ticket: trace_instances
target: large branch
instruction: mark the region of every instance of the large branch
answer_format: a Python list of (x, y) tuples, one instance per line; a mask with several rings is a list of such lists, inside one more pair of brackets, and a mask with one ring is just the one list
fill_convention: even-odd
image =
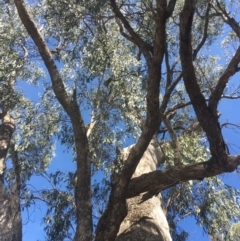
[(232, 172), (237, 168), (240, 163), (240, 155), (236, 156), (229, 156), (227, 159), (227, 165), (224, 167), (212, 162), (211, 160), (204, 162), (178, 167), (170, 168), (164, 171), (157, 170), (153, 172), (141, 175), (141, 176), (132, 179), (128, 187), (127, 194), (126, 193), (127, 198), (131, 198), (139, 195), (142, 193), (147, 192), (151, 195), (156, 195), (160, 191), (162, 191), (178, 184), (182, 182), (186, 182), (190, 180), (201, 180), (207, 177), (211, 177), (227, 172)]
[(69, 116), (70, 117), (73, 128), (75, 140), (77, 156), (77, 182), (75, 190), (75, 195), (77, 210), (77, 229), (75, 239), (77, 241), (88, 241), (92, 240), (92, 222), (91, 211), (92, 213), (91, 204), (91, 171), (88, 142), (87, 138), (86, 131), (76, 98), (69, 97), (65, 89), (63, 80), (61, 77), (50, 51), (39, 31), (24, 5), (22, 0), (14, 0), (20, 18), (27, 31), (35, 43), (51, 77), (52, 87), (57, 98), (60, 103)]
[[(149, 71), (147, 95), (147, 118), (141, 135), (135, 146), (131, 150), (127, 159), (124, 164), (121, 174), (112, 189), (107, 207), (98, 224), (96, 234), (96, 241), (100, 241), (104, 240), (107, 241), (114, 240), (118, 232), (121, 223), (127, 214), (126, 199), (126, 192), (128, 185), (135, 170), (143, 154), (147, 148), (153, 136), (156, 132), (158, 127), (159, 111), (159, 92), (161, 72), (161, 66), (165, 50), (165, 43), (166, 39), (165, 34), (165, 27), (166, 19), (165, 15), (166, 7), (165, 1), (159, 0), (157, 2), (157, 24), (155, 33), (153, 57), (149, 66)], [(111, 0), (111, 4), (115, 4), (115, 1)], [(113, 10), (118, 13), (118, 10)]]
[[(3, 182), (4, 180), (5, 168), (5, 162), (10, 145), (10, 140), (11, 142), (12, 135), (15, 130), (15, 125), (14, 120), (11, 115), (10, 112), (9, 102), (10, 98), (4, 101), (4, 99), (1, 104), (2, 113), (0, 113), (1, 124), (0, 127), (0, 182), (4, 183)], [(13, 78), (4, 80), (6, 82), (6, 86), (8, 89), (9, 93), (11, 93), (11, 98), (14, 92), (14, 87), (16, 76), (16, 71), (13, 70), (11, 73), (12, 77)]]
[(197, 80), (193, 63), (193, 58), (192, 43), (191, 39), (192, 37), (191, 33), (195, 7), (194, 0), (186, 0), (182, 11), (180, 15), (180, 55), (182, 66), (184, 83), (188, 94), (199, 122), (201, 126), (206, 134), (210, 145), (210, 149), (213, 161), (220, 163), (223, 165), (228, 165), (227, 159), (226, 148), (221, 132), (220, 126), (218, 122), (218, 115), (214, 112), (207, 106), (205, 98), (201, 91), (200, 87)]
[(22, 22), (28, 33), (31, 37), (35, 43), (44, 62), (50, 75), (53, 86), (54, 91), (59, 101), (69, 115), (71, 112), (71, 107), (70, 109), (71, 103), (71, 98), (68, 96), (64, 86), (64, 83), (61, 77), (53, 58), (49, 48), (48, 47), (45, 42), (45, 41), (41, 35), (34, 22), (27, 11), (26, 7), (24, 5), (22, 0), (14, 0), (15, 4), (17, 8), (19, 16)]

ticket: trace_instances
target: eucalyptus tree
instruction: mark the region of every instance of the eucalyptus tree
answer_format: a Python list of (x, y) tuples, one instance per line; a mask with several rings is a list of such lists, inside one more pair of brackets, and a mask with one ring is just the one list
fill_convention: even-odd
[[(92, 240), (94, 235), (95, 240), (162, 240), (171, 240), (165, 214), (167, 215), (174, 239), (186, 240), (186, 232), (177, 232), (176, 218), (192, 215), (209, 235), (215, 236), (220, 230), (226, 238), (231, 222), (239, 220), (239, 210), (237, 201), (231, 198), (238, 195), (238, 191), (223, 185), (216, 175), (236, 170), (239, 164), (239, 155), (231, 156), (221, 131), (219, 120), (218, 105), (221, 98), (238, 98), (238, 90), (231, 91), (227, 85), (231, 77), (239, 72), (240, 48), (231, 48), (231, 43), (238, 44), (240, 31), (240, 27), (237, 21), (237, 7), (230, 10), (234, 4), (239, 7), (239, 3), (234, 1), (197, 1), (189, 0), (149, 1), (52, 1), (48, 0), (29, 5), (20, 0), (14, 0), (20, 19), (31, 38), (34, 42), (50, 76), (51, 86), (55, 96), (47, 92), (44, 97), (51, 101), (61, 116), (59, 138), (71, 148), (77, 165), (75, 183), (71, 180), (73, 175), (69, 175), (69, 192), (64, 196), (45, 195), (56, 204), (52, 229), (47, 227), (50, 240), (72, 239), (72, 233), (65, 229), (72, 227), (75, 240)], [(100, 200), (97, 188), (91, 187), (91, 180), (93, 172), (98, 169), (106, 171), (106, 182)], [(220, 43), (223, 50), (228, 51), (226, 61), (221, 66), (216, 56), (210, 55), (208, 49)], [(92, 200), (99, 200), (105, 211), (100, 210), (100, 219), (96, 221), (93, 217)], [(61, 215), (57, 207), (66, 212), (69, 218), (68, 223), (61, 221)], [(127, 149), (121, 150), (129, 138), (135, 140), (135, 144)], [(70, 207), (71, 193), (74, 189), (75, 203)], [(103, 198), (103, 193), (109, 194), (109, 199)], [(93, 221), (98, 225), (93, 230)], [(225, 38), (222, 43), (222, 32)], [(229, 205), (229, 210), (223, 207)], [(98, 204), (94, 201), (93, 207)], [(57, 173), (53, 178), (59, 177)]]
[[(30, 194), (27, 186), (27, 182), (34, 173), (44, 171), (52, 157), (54, 144), (51, 139), (51, 134), (58, 129), (55, 125), (45, 125), (49, 120), (50, 115), (42, 113), (42, 109), (38, 106), (29, 100), (19, 88), (19, 82), (37, 83), (43, 74), (37, 63), (31, 60), (35, 53), (26, 47), (27, 38), (27, 34), (23, 27), (16, 18), (17, 14), (16, 10), (13, 5), (7, 4), (1, 0), (0, 5), (1, 16), (0, 25), (1, 36), (0, 71), (0, 117), (1, 121), (0, 128), (0, 201), (0, 226), (1, 240), (22, 240), (22, 225), (21, 210), (30, 205)], [(41, 134), (38, 132), (41, 128)]]

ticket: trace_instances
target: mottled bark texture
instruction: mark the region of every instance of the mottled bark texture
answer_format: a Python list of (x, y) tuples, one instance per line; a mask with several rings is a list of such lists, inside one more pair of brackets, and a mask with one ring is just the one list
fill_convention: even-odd
[(9, 148), (12, 135), (14, 131), (14, 124), (12, 119), (10, 116), (9, 112), (5, 112), (7, 113), (2, 114), (2, 122), (0, 126), (0, 241), (22, 241), (22, 222), (20, 208), (20, 181), (19, 179), (20, 175), (20, 171), (18, 163), (14, 163), (13, 159), (13, 164), (15, 175), (15, 181), (7, 187), (4, 184), (5, 164), (6, 158)]
[[(140, 196), (134, 197), (127, 200), (128, 209), (128, 213), (121, 225), (119, 232), (117, 236), (116, 241), (131, 241), (135, 240), (142, 241), (168, 241), (172, 240), (169, 232), (169, 228), (164, 211), (162, 207), (161, 200), (161, 196), (159, 195), (154, 196), (146, 201), (142, 202), (143, 193)], [(142, 174), (151, 172), (156, 170), (157, 166), (164, 161), (164, 156), (158, 146), (157, 141), (153, 139), (144, 154), (139, 163), (133, 176), (133, 177), (137, 177), (142, 175)], [(132, 146), (124, 149), (124, 154), (127, 156)]]

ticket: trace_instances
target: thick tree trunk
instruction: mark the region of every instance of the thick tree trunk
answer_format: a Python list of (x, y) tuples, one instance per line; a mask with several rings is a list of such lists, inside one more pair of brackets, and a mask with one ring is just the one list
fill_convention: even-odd
[[(168, 223), (163, 209), (161, 203), (161, 195), (154, 196), (146, 201), (142, 202), (142, 197), (144, 194), (127, 200), (128, 208), (128, 214), (125, 218), (120, 227), (120, 229), (116, 239), (116, 241), (131, 241), (135, 240), (142, 241), (170, 241), (172, 240), (170, 235)], [(164, 161), (164, 157), (161, 152), (155, 140), (152, 140), (148, 148), (145, 152), (138, 165), (133, 177), (136, 177), (149, 172), (156, 170), (157, 166)], [(129, 147), (124, 150), (124, 154), (128, 155), (131, 147)]]

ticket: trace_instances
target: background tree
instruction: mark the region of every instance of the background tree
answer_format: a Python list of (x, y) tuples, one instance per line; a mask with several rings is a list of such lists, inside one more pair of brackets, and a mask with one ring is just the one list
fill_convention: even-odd
[[(56, 111), (59, 130), (58, 138), (73, 151), (73, 157), (76, 161), (76, 185), (73, 181), (73, 174), (69, 173), (65, 179), (67, 183), (60, 193), (59, 186), (64, 174), (59, 172), (49, 176), (49, 180), (54, 180), (54, 189), (40, 193), (43, 199), (50, 204), (46, 219), (48, 225), (46, 229), (50, 240), (72, 239), (75, 234), (75, 240), (92, 240), (93, 232), (95, 240), (112, 240), (128, 234), (119, 225), (126, 223), (130, 207), (136, 207), (141, 199), (135, 197), (140, 195), (143, 205), (156, 199), (155, 207), (160, 204), (161, 200), (155, 196), (162, 193), (162, 209), (157, 210), (167, 215), (174, 239), (186, 239), (186, 233), (177, 229), (175, 219), (190, 215), (194, 216), (208, 234), (214, 235), (221, 231), (226, 238), (229, 225), (239, 218), (238, 203), (233, 197), (238, 195), (237, 191), (222, 184), (216, 175), (234, 171), (239, 163), (239, 156), (230, 156), (222, 134), (217, 107), (221, 98), (238, 98), (238, 91), (226, 88), (229, 79), (239, 71), (240, 49), (230, 48), (231, 44), (238, 41), (240, 27), (235, 16), (237, 7), (233, 9), (230, 17), (228, 7), (240, 4), (233, 1), (226, 2), (212, 1), (134, 1), (92, 1), (77, 3), (70, 1), (44, 1), (26, 6), (19, 0), (14, 0), (20, 18), (29, 35), (33, 40), (50, 75), (51, 83), (46, 84), (43, 100), (45, 110), (51, 109), (47, 103), (51, 102), (52, 110)], [(209, 55), (207, 49), (223, 40), (218, 37), (226, 28), (232, 30), (223, 43), (223, 49), (234, 52), (228, 54), (226, 63), (221, 66), (215, 56)], [(148, 162), (146, 156), (151, 147), (150, 143), (155, 135), (158, 140), (155, 151), (161, 153), (158, 170)], [(153, 217), (149, 213), (135, 212), (134, 220), (130, 220), (130, 224), (137, 220), (141, 223), (140, 227), (149, 227), (146, 221)], [(97, 171), (104, 172), (104, 183), (91, 186), (92, 175)], [(120, 151), (130, 140), (135, 142), (127, 155)], [(149, 172), (144, 174), (136, 169), (140, 160)], [(97, 220), (92, 217), (96, 210), (97, 201), (101, 218)], [(162, 233), (162, 239), (169, 237), (169, 233)], [(148, 229), (148, 235), (153, 236), (154, 230)], [(224, 205), (232, 206), (228, 209), (224, 209)], [(61, 217), (62, 212), (65, 216), (65, 222)], [(51, 87), (56, 98), (50, 92)], [(109, 199), (102, 197), (106, 193)], [(75, 196), (75, 204), (73, 200), (73, 191)], [(135, 235), (131, 239), (139, 239)], [(91, 204), (94, 200), (93, 211)], [(164, 215), (157, 220), (164, 219)]]
[[(34, 52), (26, 47), (27, 34), (22, 25), (17, 20), (16, 10), (14, 6), (0, 2), (1, 17), (0, 28), (1, 33), (0, 82), (0, 117), (1, 121), (0, 130), (0, 164), (0, 189), (1, 197), (0, 226), (1, 240), (22, 240), (22, 222), (21, 211), (30, 205), (31, 194), (28, 189), (27, 182), (33, 174), (45, 170), (53, 156), (53, 143), (51, 139), (52, 133), (58, 129), (55, 125), (46, 125), (46, 123), (52, 115), (48, 115), (47, 111), (43, 114), (40, 106), (31, 102), (22, 92), (19, 87), (19, 83), (23, 80), (32, 84), (37, 83), (43, 74), (37, 63), (30, 60), (29, 55), (34, 57)], [(41, 129), (41, 134), (38, 130)]]

